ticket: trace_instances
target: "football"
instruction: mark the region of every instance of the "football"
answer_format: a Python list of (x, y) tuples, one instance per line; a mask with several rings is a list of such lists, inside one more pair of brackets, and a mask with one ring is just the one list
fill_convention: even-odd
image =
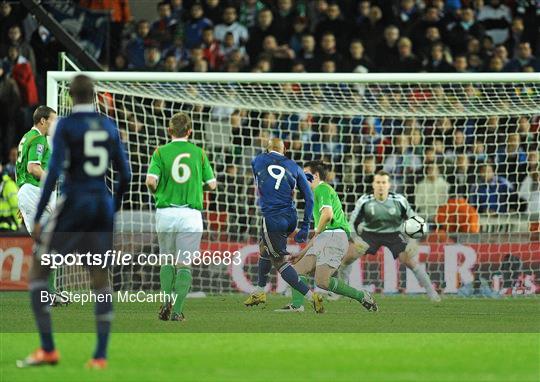
[(418, 216), (414, 216), (405, 221), (404, 226), (404, 232), (410, 237), (416, 239), (422, 238), (427, 232), (427, 225), (425, 221), (422, 217)]

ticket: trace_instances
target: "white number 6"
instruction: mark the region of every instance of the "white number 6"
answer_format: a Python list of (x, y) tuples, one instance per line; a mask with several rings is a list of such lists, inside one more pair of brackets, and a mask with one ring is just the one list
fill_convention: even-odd
[[(173, 179), (176, 183), (183, 183), (187, 182), (191, 175), (191, 171), (188, 165), (184, 163), (180, 163), (181, 159), (186, 158), (190, 158), (190, 153), (184, 153), (177, 156), (173, 162), (171, 170), (171, 175)], [(180, 176), (180, 169), (182, 170), (182, 174)]]
[[(270, 176), (276, 179), (275, 190), (278, 190), (280, 186), (282, 180), (285, 174), (285, 169), (281, 166), (273, 165), (269, 165), (271, 166), (268, 166), (267, 170)], [(274, 173), (274, 170), (277, 170), (277, 173)]]

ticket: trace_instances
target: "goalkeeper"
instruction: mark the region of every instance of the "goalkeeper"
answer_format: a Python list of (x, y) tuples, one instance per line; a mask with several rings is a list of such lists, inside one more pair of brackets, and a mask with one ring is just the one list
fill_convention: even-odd
[[(306, 247), (293, 259), (297, 261), (294, 267), (300, 275), (306, 275), (314, 273), (316, 283), (318, 287), (357, 300), (369, 311), (378, 311), (378, 306), (369, 292), (355, 289), (336, 277), (332, 277), (346, 253), (349, 245), (348, 240), (350, 229), (337, 194), (333, 188), (325, 182), (327, 175), (327, 168), (321, 161), (312, 161), (305, 164), (304, 171), (307, 179), (314, 194), (314, 205), (313, 214), (315, 222), (315, 231), (314, 235)], [(293, 298), (292, 303), (275, 311), (284, 312), (303, 311), (304, 296), (293, 289), (292, 294)], [(300, 277), (306, 282), (305, 276)]]
[(352, 231), (352, 237), (356, 247), (357, 251), (349, 251), (343, 260), (341, 267), (346, 268), (359, 257), (365, 254), (375, 254), (381, 246), (387, 247), (391, 252), (394, 258), (399, 258), (400, 262), (404, 263), (414, 274), (421, 286), (425, 288), (431, 301), (440, 302), (440, 297), (434, 289), (429, 276), (417, 261), (418, 247), (416, 240), (406, 238), (401, 230), (404, 220), (416, 215), (403, 195), (390, 192), (391, 184), (389, 174), (384, 171), (379, 171), (374, 177), (373, 184), (373, 194), (365, 194), (357, 201), (349, 221)]
[[(192, 131), (192, 121), (186, 113), (181, 112), (174, 115), (170, 121), (168, 131), (172, 141), (156, 149), (152, 157), (145, 183), (156, 198), (156, 227), (161, 254), (174, 254), (176, 264), (161, 264), (160, 279), (161, 288), (168, 300), (161, 305), (158, 318), (162, 320), (183, 321), (185, 317), (183, 312), (184, 302), (192, 283), (190, 262), (195, 252), (199, 251), (203, 227), (202, 215), (204, 190), (216, 190), (216, 180), (211, 166), (203, 149), (188, 141)], [(177, 297), (173, 308), (171, 301), (173, 289)]]

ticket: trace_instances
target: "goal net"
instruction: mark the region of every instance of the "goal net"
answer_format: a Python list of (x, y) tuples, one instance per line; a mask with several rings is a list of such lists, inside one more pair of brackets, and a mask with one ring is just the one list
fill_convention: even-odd
[[(429, 222), (429, 233), (420, 243), (419, 261), (425, 266), (432, 280), (443, 293), (469, 295), (527, 294), (535, 292), (540, 262), (540, 193), (539, 164), (540, 76), (536, 74), (342, 74), (116, 73), (89, 73), (96, 81), (96, 110), (116, 121), (133, 173), (133, 179), (116, 220), (115, 249), (131, 253), (158, 253), (157, 237), (154, 231), (154, 202), (144, 183), (151, 155), (156, 147), (166, 143), (168, 121), (175, 112), (184, 111), (190, 113), (194, 125), (191, 140), (206, 150), (218, 181), (217, 191), (205, 194), (203, 250), (236, 253), (240, 261), (232, 263), (209, 261), (193, 266), (193, 292), (214, 293), (249, 292), (256, 281), (258, 246), (261, 224), (250, 166), (251, 159), (263, 150), (270, 136), (285, 140), (288, 156), (300, 164), (310, 159), (322, 159), (330, 166), (329, 183), (334, 186), (348, 216), (361, 195), (370, 192), (374, 173), (381, 169), (390, 173), (394, 191), (405, 195), (417, 213)], [(351, 284), (386, 293), (423, 293), (413, 274), (392, 257), (388, 249), (381, 247), (377, 253), (360, 258), (346, 274)], [(159, 266), (134, 264), (110, 268), (111, 280), (116, 290), (159, 290)], [(60, 117), (69, 114), (71, 106), (67, 88), (74, 73), (52, 72), (48, 74), (48, 105), (57, 108)], [(88, 278), (80, 267), (59, 271), (58, 286), (64, 289), (88, 288)], [(274, 273), (267, 288), (279, 292), (286, 291), (286, 284)], [(289, 250), (297, 252), (298, 246), (291, 241)], [(112, 169), (108, 179), (115, 179)]]

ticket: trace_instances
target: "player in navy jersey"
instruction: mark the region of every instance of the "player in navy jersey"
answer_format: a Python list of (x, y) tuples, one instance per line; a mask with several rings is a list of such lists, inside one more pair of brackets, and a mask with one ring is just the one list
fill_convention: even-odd
[(258, 265), (258, 284), (255, 290), (244, 303), (247, 307), (266, 302), (265, 288), (269, 272), (273, 264), (287, 283), (311, 300), (317, 313), (323, 313), (322, 296), (312, 292), (304, 282), (300, 280), (298, 274), (285, 257), (289, 254), (286, 249), (288, 236), (295, 231), (297, 224), (297, 213), (293, 198), (296, 187), (302, 192), (305, 202), (304, 218), (294, 240), (300, 243), (307, 241), (314, 202), (312, 192), (303, 170), (293, 161), (287, 158), (284, 154), (285, 150), (283, 140), (274, 137), (268, 144), (268, 152), (260, 154), (252, 160), (252, 170), (255, 178), (259, 199), (259, 203), (263, 216), (263, 235), (260, 242), (260, 255)]
[[(51, 269), (41, 262), (43, 253), (79, 253), (104, 254), (112, 248), (112, 237), (114, 212), (120, 208), (122, 196), (128, 185), (131, 175), (126, 155), (121, 144), (117, 127), (110, 119), (95, 112), (93, 104), (94, 95), (93, 84), (89, 77), (79, 75), (74, 78), (70, 87), (70, 93), (74, 104), (71, 115), (58, 121), (53, 139), (53, 152), (49, 165), (49, 170), (34, 221), (34, 238), (38, 244), (30, 271), (30, 292), (31, 302), (41, 340), (41, 347), (25, 359), (16, 363), (20, 367), (56, 364), (59, 360), (59, 355), (54, 346), (49, 309), (50, 301), (42, 298), (42, 291), (47, 291), (47, 277)], [(93, 291), (96, 296), (97, 346), (94, 354), (87, 367), (101, 369), (106, 367), (106, 352), (112, 316), (112, 292), (108, 286), (108, 269), (95, 264), (87, 264), (90, 272)], [(55, 213), (47, 228), (48, 233), (41, 238), (40, 218), (61, 173), (65, 174), (61, 192), (62, 196)], [(105, 175), (111, 161), (119, 175), (119, 181), (113, 186), (115, 194), (114, 200), (105, 182)]]

